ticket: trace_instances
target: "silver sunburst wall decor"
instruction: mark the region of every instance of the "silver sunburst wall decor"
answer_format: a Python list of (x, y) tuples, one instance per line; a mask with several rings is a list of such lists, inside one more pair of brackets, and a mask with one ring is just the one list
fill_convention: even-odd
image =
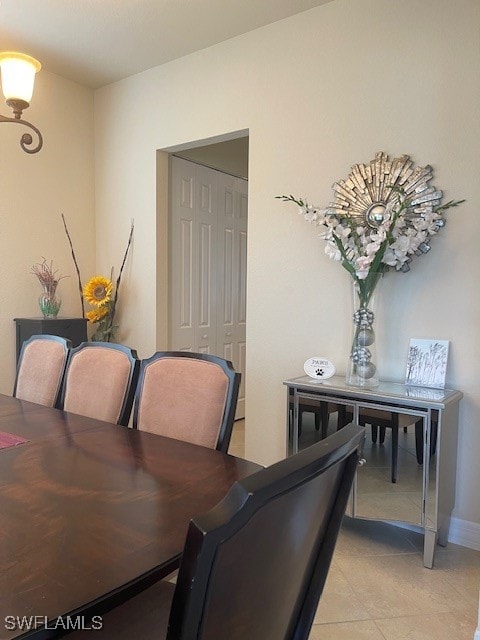
[[(438, 213), (434, 216), (435, 209), (439, 206), (444, 193), (428, 183), (433, 177), (433, 168), (429, 165), (422, 167), (416, 166), (408, 155), (403, 155), (390, 161), (387, 154), (379, 151), (370, 163), (353, 165), (350, 175), (344, 180), (340, 180), (332, 186), (336, 198), (327, 208), (339, 218), (347, 218), (359, 225), (366, 224), (372, 229), (377, 229), (384, 223), (390, 209), (398, 203), (400, 193), (403, 197), (405, 208), (402, 218), (406, 221), (412, 221), (416, 219), (430, 219), (435, 216), (435, 230), (444, 226), (445, 220)], [(431, 247), (425, 242), (421, 242), (416, 249), (417, 255), (428, 252)], [(408, 262), (404, 262), (399, 270), (409, 271)]]
[(353, 337), (346, 382), (356, 386), (375, 386), (379, 380), (374, 358), (374, 314), (371, 308), (376, 287), (384, 273), (391, 269), (400, 272), (408, 272), (413, 258), (430, 252), (430, 239), (445, 225), (444, 214), (449, 208), (458, 206), (463, 200), (441, 203), (443, 192), (430, 185), (433, 174), (432, 166), (417, 167), (407, 154), (390, 160), (387, 154), (379, 151), (370, 163), (353, 165), (349, 177), (333, 184), (334, 200), (325, 208), (320, 208), (292, 195), (276, 196), (282, 200), (297, 203), (299, 212), (309, 222), (322, 229), (321, 237), (325, 239), (325, 252), (329, 258), (339, 262), (352, 277), (354, 289)]

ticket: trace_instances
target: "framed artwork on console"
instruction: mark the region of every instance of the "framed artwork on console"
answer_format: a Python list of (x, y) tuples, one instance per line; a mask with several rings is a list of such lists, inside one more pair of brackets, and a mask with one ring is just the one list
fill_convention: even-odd
[(437, 388), (444, 388), (445, 384), (449, 344), (449, 340), (423, 339), (411, 338), (410, 343), (407, 361), (405, 384), (407, 385)]

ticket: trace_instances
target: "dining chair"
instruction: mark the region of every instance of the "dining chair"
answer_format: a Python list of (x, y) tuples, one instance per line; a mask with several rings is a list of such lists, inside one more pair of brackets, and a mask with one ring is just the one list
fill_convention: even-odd
[[(331, 414), (337, 414), (336, 420), (337, 430), (349, 423), (352, 419), (351, 412), (349, 413), (346, 406), (326, 401), (301, 397), (298, 404), (298, 437), (301, 437), (303, 425), (303, 413), (311, 413), (314, 417), (314, 425), (316, 432), (320, 431), (320, 437), (324, 440), (328, 435)], [(293, 390), (289, 390), (289, 427), (290, 437), (292, 437), (293, 413), (294, 408), (293, 395)]]
[(120, 425), (127, 426), (130, 418), (140, 363), (136, 351), (120, 344), (105, 342), (84, 342), (71, 350), (68, 358), (60, 407), (70, 412)]
[[(416, 456), (418, 464), (423, 464), (423, 451), (424, 433), (423, 418), (417, 418), (415, 421), (415, 417), (407, 414), (398, 414), (382, 411), (382, 417), (376, 424), (372, 423), (372, 442), (377, 443), (377, 436), (380, 444), (384, 444), (385, 438), (386, 428), (392, 427), (392, 446), (398, 449), (398, 435), (394, 434), (393, 431), (403, 427), (404, 434), (408, 432), (408, 428), (413, 425), (415, 429), (415, 440)], [(434, 455), (436, 451), (436, 446), (438, 426), (438, 411), (432, 409), (431, 416), (430, 456)]]
[[(313, 413), (315, 430), (318, 431), (322, 428), (322, 438), (327, 436), (323, 429), (324, 423), (322, 423), (322, 416), (321, 403), (316, 400), (311, 400), (307, 398), (300, 398), (298, 404), (298, 436), (301, 436), (303, 424), (303, 413)], [(292, 429), (294, 405), (293, 394), (293, 390), (289, 390), (289, 416), (290, 432)]]
[(71, 347), (71, 341), (62, 337), (43, 334), (45, 335), (33, 335), (27, 340), (23, 342), (18, 362), (13, 392), (14, 397), (50, 407), (57, 406), (60, 396), (68, 354)]
[(160, 581), (102, 616), (102, 630), (73, 633), (72, 638), (130, 640), (134, 638), (165, 640), (307, 640), (324, 586), (356, 470), (365, 429), (352, 424), (299, 453), (262, 470), (234, 484), (224, 499), (210, 512), (192, 519), (189, 526), (176, 584)]
[[(385, 440), (386, 428), (392, 428), (391, 472), (391, 482), (396, 484), (398, 467), (398, 440), (399, 428), (403, 427), (404, 431), (414, 422), (414, 418), (406, 414), (400, 414), (384, 410), (360, 408), (359, 413), (359, 425), (364, 426), (370, 425), (373, 443), (379, 441), (382, 445)], [(337, 422), (337, 431), (353, 420), (352, 410), (348, 406), (324, 401), (312, 400), (310, 405), (301, 406), (306, 401), (302, 398), (299, 404), (298, 435), (301, 436), (301, 419), (302, 411), (318, 412), (315, 416), (315, 427), (317, 431), (321, 428), (321, 438), (328, 437), (328, 429), (329, 421), (331, 413), (338, 413)], [(423, 464), (423, 420), (421, 419), (415, 423), (416, 435), (416, 448), (418, 464)], [(293, 401), (290, 399), (290, 423), (293, 410)]]
[(181, 440), (227, 452), (229, 446), (237, 402), (241, 374), (233, 369), (231, 362), (216, 356), (200, 353), (172, 351), (156, 353), (148, 359), (142, 360), (135, 401), (133, 424), (134, 428)]
[[(359, 422), (361, 426), (371, 425), (373, 443), (376, 443), (378, 438), (380, 444), (383, 444), (385, 440), (386, 429), (390, 427), (392, 436), (391, 449), (391, 482), (396, 484), (397, 478), (399, 441), (399, 430), (402, 429), (406, 433), (409, 427), (414, 425), (415, 429), (415, 438), (416, 456), (418, 464), (423, 464), (423, 441), (424, 435), (423, 418), (401, 413), (393, 412), (387, 410), (367, 409), (360, 409), (359, 416)], [(438, 412), (432, 412), (432, 421), (430, 447), (430, 456), (434, 456), (436, 449)]]

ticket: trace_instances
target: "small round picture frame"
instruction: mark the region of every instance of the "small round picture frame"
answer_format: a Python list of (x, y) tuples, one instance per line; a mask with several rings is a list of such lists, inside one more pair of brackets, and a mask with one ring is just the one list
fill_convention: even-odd
[(331, 378), (335, 373), (335, 368), (332, 362), (326, 358), (322, 357), (312, 357), (305, 361), (304, 366), (304, 370), (307, 375), (312, 378), (318, 380), (323, 380)]

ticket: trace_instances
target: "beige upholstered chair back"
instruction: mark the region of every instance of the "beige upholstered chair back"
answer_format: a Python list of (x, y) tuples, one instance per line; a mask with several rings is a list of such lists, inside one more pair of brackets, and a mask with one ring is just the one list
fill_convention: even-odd
[(142, 430), (212, 448), (227, 450), (234, 416), (240, 375), (231, 369), (231, 364), (219, 358), (198, 354), (171, 352), (172, 355), (158, 354), (143, 362), (137, 395), (134, 426)]
[(70, 341), (56, 336), (47, 336), (37, 335), (24, 342), (18, 364), (17, 373), (13, 395), (18, 398), (50, 407), (55, 406), (58, 399), (63, 378)]
[(127, 424), (132, 407), (134, 390), (132, 386), (137, 382), (139, 362), (136, 358), (136, 353), (126, 347), (116, 344), (92, 342), (84, 343), (77, 348), (72, 350), (67, 367), (63, 400), (63, 409), (70, 412), (105, 421), (112, 423)]

